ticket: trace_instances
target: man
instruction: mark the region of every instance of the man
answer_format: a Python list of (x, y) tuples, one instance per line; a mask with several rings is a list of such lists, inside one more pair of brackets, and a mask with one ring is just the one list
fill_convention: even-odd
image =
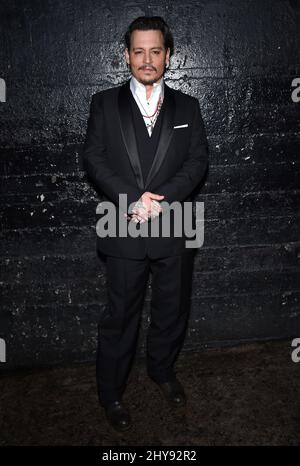
[[(125, 58), (133, 76), (123, 85), (93, 94), (83, 155), (85, 169), (95, 185), (101, 191), (104, 200), (112, 203), (116, 211), (116, 219), (125, 216), (128, 230), (136, 223), (136, 229), (149, 228), (152, 223), (161, 222), (168, 211), (169, 204), (175, 201), (182, 203), (191, 199), (191, 194), (203, 178), (208, 164), (206, 135), (197, 99), (167, 86), (163, 77), (173, 52), (173, 38), (168, 26), (161, 17), (139, 17), (131, 23), (125, 35)], [(99, 400), (111, 425), (118, 430), (128, 429), (132, 425), (131, 416), (122, 399), (136, 347), (138, 331), (147, 281), (150, 270), (152, 278), (151, 322), (147, 337), (147, 374), (157, 385), (171, 406), (183, 406), (187, 400), (184, 389), (175, 374), (174, 365), (182, 345), (188, 318), (189, 298), (191, 286), (194, 249), (185, 247), (185, 234), (178, 237), (172, 232), (167, 236), (152, 236), (120, 235), (118, 230), (116, 235), (97, 237), (98, 251), (106, 257), (107, 275), (108, 307), (99, 324), (99, 331), (96, 370)], [(120, 199), (120, 194), (128, 196), (125, 208)], [(169, 222), (174, 227), (174, 219)]]

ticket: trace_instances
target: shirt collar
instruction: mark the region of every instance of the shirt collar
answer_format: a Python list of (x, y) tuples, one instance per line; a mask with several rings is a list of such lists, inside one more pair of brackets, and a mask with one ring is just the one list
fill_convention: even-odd
[[(132, 75), (130, 82), (130, 88), (133, 94), (139, 93), (139, 94), (143, 96), (146, 101), (146, 87), (141, 83)], [(158, 96), (161, 91), (161, 96), (163, 101), (164, 93), (164, 79), (162, 76), (159, 82), (157, 82), (153, 83), (153, 90), (150, 99), (152, 99), (154, 95)]]

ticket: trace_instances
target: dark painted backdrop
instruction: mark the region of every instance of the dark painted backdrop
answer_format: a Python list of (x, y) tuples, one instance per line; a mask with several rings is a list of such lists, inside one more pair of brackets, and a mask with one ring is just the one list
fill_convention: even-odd
[[(175, 54), (165, 78), (168, 85), (199, 98), (207, 130), (210, 152), (210, 168), (205, 184), (197, 199), (205, 202), (205, 243), (197, 253), (193, 285), (191, 317), (184, 350), (196, 350), (267, 339), (300, 337), (299, 281), (299, 152), (300, 146), (299, 103), (292, 101), (292, 80), (300, 76), (300, 2), (296, 0), (156, 1), (149, 1), (43, 0), (6, 1), (0, 2), (0, 77), (6, 81), (6, 102), (0, 102), (1, 134), (1, 293), (0, 337), (6, 340), (7, 364), (1, 364), (1, 369), (19, 366), (95, 360), (97, 324), (106, 304), (105, 272), (95, 253), (95, 208), (100, 199), (87, 181), (80, 159), (92, 94), (99, 90), (119, 85), (129, 78), (123, 57), (123, 35), (129, 23), (139, 15), (162, 15), (172, 27), (175, 40)], [(151, 296), (151, 279), (149, 281), (138, 347), (138, 355), (144, 355), (144, 340), (149, 321), (149, 300)]]

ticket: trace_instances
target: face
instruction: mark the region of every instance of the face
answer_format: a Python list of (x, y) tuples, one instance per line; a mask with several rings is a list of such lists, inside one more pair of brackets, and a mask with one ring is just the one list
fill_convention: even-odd
[(126, 47), (125, 52), (125, 57), (126, 61), (130, 66), (132, 75), (140, 82), (145, 85), (151, 85), (160, 80), (164, 73), (165, 65), (169, 63), (170, 49), (165, 50), (163, 36), (162, 32), (159, 30), (149, 30), (145, 31), (141, 30), (134, 30), (131, 35), (131, 41), (130, 52)]

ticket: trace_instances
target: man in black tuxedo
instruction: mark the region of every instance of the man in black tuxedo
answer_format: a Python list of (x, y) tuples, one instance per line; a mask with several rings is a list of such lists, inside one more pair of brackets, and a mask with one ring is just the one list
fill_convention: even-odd
[[(101, 235), (97, 229), (97, 249), (106, 258), (107, 274), (108, 307), (99, 324), (99, 331), (96, 370), (99, 401), (113, 427), (118, 430), (125, 430), (132, 424), (130, 414), (122, 399), (133, 358), (135, 353), (140, 320), (147, 281), (150, 270), (152, 274), (151, 322), (147, 337), (147, 374), (158, 386), (171, 406), (183, 406), (187, 400), (184, 389), (175, 374), (174, 365), (183, 343), (188, 318), (194, 254), (195, 248), (186, 248), (187, 235), (174, 236), (174, 217), (169, 217), (170, 234), (164, 236), (160, 228), (158, 236), (151, 236), (150, 227), (155, 223), (160, 225), (174, 200), (181, 204), (192, 199), (192, 193), (204, 176), (208, 163), (207, 142), (198, 100), (166, 85), (163, 77), (173, 52), (173, 38), (168, 26), (161, 17), (139, 17), (131, 23), (125, 35), (125, 58), (133, 76), (125, 84), (98, 92), (92, 96), (91, 107), (83, 153), (84, 167), (96, 187), (101, 191), (104, 201), (114, 206), (117, 220), (122, 217), (130, 233), (132, 226), (138, 230), (147, 229), (148, 236), (121, 235), (118, 225), (116, 235)], [(125, 205), (120, 200), (120, 194), (127, 196)]]

